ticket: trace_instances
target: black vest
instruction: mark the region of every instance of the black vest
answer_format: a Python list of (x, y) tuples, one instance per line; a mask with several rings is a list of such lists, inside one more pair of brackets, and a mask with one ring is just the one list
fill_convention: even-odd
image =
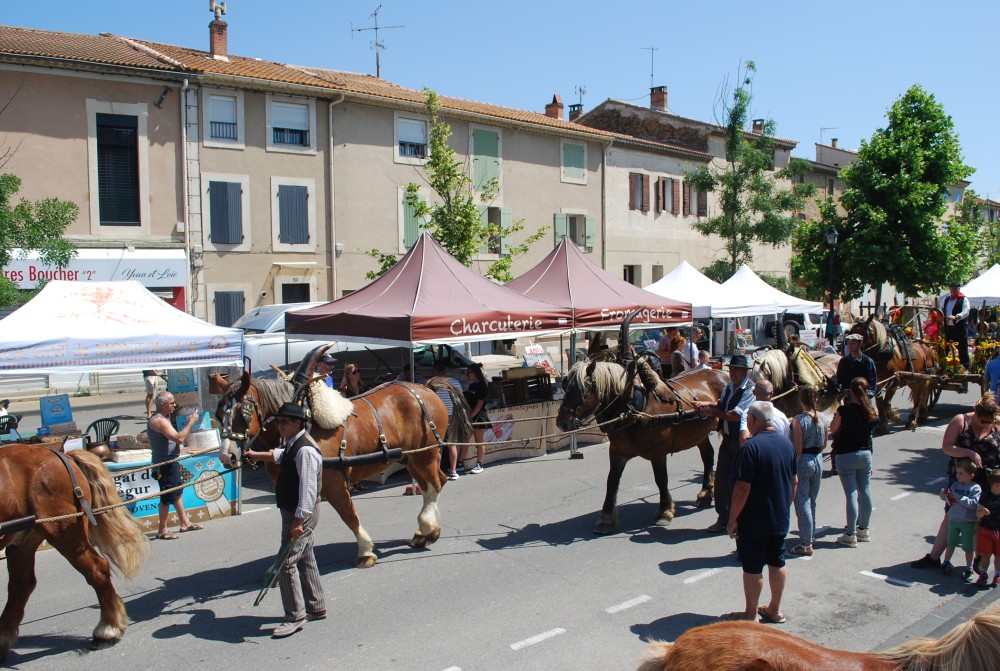
[(963, 325), (967, 323), (967, 319), (958, 320), (957, 317), (961, 312), (965, 297), (953, 298), (949, 296), (945, 300), (949, 300), (953, 301), (951, 307), (951, 315), (956, 317), (955, 325)]
[(308, 433), (305, 433), (290, 446), (286, 448), (279, 465), (279, 474), (275, 486), (277, 508), (294, 513), (298, 505), (300, 479), (295, 460), (298, 450), (311, 445), (309, 440)]
[[(734, 410), (738, 405), (745, 391), (742, 387), (731, 384), (733, 390), (731, 394), (727, 399), (722, 409), (725, 413)], [(738, 439), (740, 432), (740, 426), (741, 422), (738, 418), (736, 421), (724, 421), (725, 429), (724, 440), (728, 438), (730, 441)]]

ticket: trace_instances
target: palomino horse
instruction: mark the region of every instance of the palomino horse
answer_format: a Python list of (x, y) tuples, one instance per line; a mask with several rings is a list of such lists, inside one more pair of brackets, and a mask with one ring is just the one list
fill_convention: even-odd
[(774, 387), (773, 405), (789, 418), (793, 417), (802, 411), (797, 388), (807, 385), (816, 387), (819, 391), (816, 410), (827, 415), (834, 413), (839, 406), (840, 394), (829, 382), (836, 376), (836, 367), (841, 357), (834, 354), (825, 354), (814, 356), (801, 347), (794, 347), (784, 351), (773, 349), (755, 353), (753, 357), (754, 361), (753, 379), (767, 378)]
[(747, 621), (725, 622), (694, 628), (681, 635), (674, 644), (653, 641), (637, 671), (645, 671), (796, 671), (995, 671), (1000, 659), (1000, 609), (978, 614), (957, 626), (938, 639), (914, 639), (891, 649), (869, 653), (829, 649), (767, 625)]
[(933, 348), (920, 341), (914, 341), (903, 335), (893, 335), (882, 322), (869, 317), (866, 321), (856, 323), (850, 332), (861, 334), (864, 339), (861, 350), (875, 361), (877, 381), (880, 386), (885, 383), (883, 395), (876, 395), (879, 414), (879, 431), (887, 434), (889, 416), (892, 411), (891, 401), (897, 390), (903, 386), (909, 387), (913, 407), (906, 423), (907, 428), (913, 428), (917, 422), (926, 422), (926, 404), (934, 383), (929, 379), (913, 379), (909, 382), (901, 382), (895, 374), (899, 372), (922, 373), (937, 365)]
[(616, 499), (622, 473), (628, 461), (634, 457), (643, 457), (651, 462), (655, 481), (660, 493), (660, 501), (654, 520), (657, 525), (666, 526), (674, 518), (675, 504), (668, 489), (667, 455), (695, 446), (699, 448), (704, 466), (702, 489), (696, 498), (701, 507), (711, 506), (714, 490), (714, 450), (707, 436), (716, 428), (717, 419), (702, 417), (693, 410), (695, 401), (717, 402), (729, 379), (720, 370), (694, 369), (664, 381), (648, 362), (640, 359), (638, 363), (638, 374), (647, 392), (643, 413), (630, 412), (632, 388), (630, 372), (621, 365), (611, 362), (587, 361), (576, 364), (568, 374), (564, 383), (566, 393), (557, 415), (557, 425), (564, 430), (575, 430), (594, 417), (600, 423), (618, 419), (602, 427), (610, 442), (609, 456), (610, 462), (606, 496), (595, 531), (598, 535), (611, 533), (618, 524)]
[[(418, 517), (418, 528), (410, 542), (411, 547), (426, 547), (440, 537), (440, 517), (437, 500), (447, 478), (439, 466), (439, 439), (454, 442), (463, 442), (471, 432), (468, 406), (461, 394), (449, 384), (430, 386), (397, 382), (380, 386), (350, 401), (328, 388), (340, 405), (346, 404), (346, 419), (333, 428), (325, 428), (314, 420), (310, 432), (325, 458), (367, 455), (393, 448), (402, 448), (407, 471), (420, 486), (423, 494), (423, 505)], [(293, 386), (284, 380), (254, 379), (245, 371), (242, 380), (229, 386), (220, 400), (216, 414), (222, 426), (223, 442), (221, 453), (224, 463), (234, 464), (240, 460), (242, 445), (256, 439), (256, 451), (276, 448), (280, 440), (276, 430), (265, 422), (283, 403), (293, 398)], [(340, 469), (325, 469), (321, 493), (355, 535), (358, 543), (357, 568), (369, 568), (376, 563), (373, 541), (360, 522), (350, 491), (350, 484), (378, 474), (387, 468), (389, 461), (379, 461)], [(436, 388), (447, 389), (453, 394), (453, 420), (450, 427), (445, 406), (436, 393)], [(278, 465), (267, 463), (264, 468), (274, 483), (278, 474)], [(317, 404), (314, 397), (313, 408), (315, 418)]]
[[(54, 450), (35, 445), (10, 444), (0, 449), (0, 520), (18, 529), (10, 532), (0, 531), (0, 548), (6, 548), (9, 579), (7, 603), (0, 618), (0, 661), (15, 644), (27, 602), (36, 585), (35, 554), (41, 542), (46, 541), (61, 553), (95, 590), (100, 608), (100, 620), (93, 633), (91, 647), (95, 649), (113, 645), (121, 639), (127, 627), (127, 616), (124, 604), (112, 585), (109, 561), (127, 578), (134, 577), (148, 551), (149, 541), (123, 506), (99, 512), (93, 525), (85, 514), (76, 515), (80, 506), (87, 510), (122, 502), (114, 482), (100, 458), (82, 449), (66, 454), (66, 464)], [(10, 522), (28, 518), (23, 525)], [(45, 521), (65, 515), (71, 515), (64, 519)], [(40, 521), (31, 525), (31, 516)]]

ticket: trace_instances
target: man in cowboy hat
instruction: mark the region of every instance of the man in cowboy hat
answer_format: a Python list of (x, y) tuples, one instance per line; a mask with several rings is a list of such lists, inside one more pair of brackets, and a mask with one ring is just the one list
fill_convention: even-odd
[(723, 439), (719, 451), (716, 469), (715, 488), (715, 507), (718, 514), (718, 520), (708, 527), (707, 531), (714, 533), (721, 533), (726, 531), (730, 511), (731, 489), (730, 478), (734, 461), (740, 446), (740, 427), (743, 416), (755, 399), (753, 392), (754, 385), (748, 374), (750, 366), (745, 355), (733, 355), (729, 362), (729, 372), (730, 380), (717, 403), (706, 401), (697, 402), (696, 406), (706, 416), (719, 418)]
[(864, 338), (860, 333), (850, 333), (845, 338), (848, 353), (838, 362), (836, 377), (838, 387), (844, 396), (849, 392), (851, 381), (856, 377), (862, 377), (869, 381), (867, 393), (870, 401), (874, 399), (877, 388), (876, 368), (872, 359), (861, 351), (861, 348)]
[(314, 530), (318, 522), (319, 512), (318, 505), (322, 474), (322, 455), (306, 429), (307, 416), (303, 407), (288, 401), (280, 407), (273, 420), (282, 439), (281, 446), (270, 452), (245, 451), (244, 456), (262, 462), (278, 463), (280, 469), (275, 488), (277, 503), (282, 518), (281, 547), (290, 542), (294, 543), (279, 571), (278, 577), (285, 619), (272, 632), (272, 637), (279, 638), (290, 636), (301, 629), (306, 621), (324, 619), (327, 614), (324, 596), (314, 552)]
[(968, 370), (970, 365), (968, 349), (968, 320), (971, 309), (970, 302), (961, 291), (961, 282), (951, 282), (949, 295), (943, 300), (942, 311), (945, 317), (945, 332), (947, 340), (956, 343), (961, 364)]

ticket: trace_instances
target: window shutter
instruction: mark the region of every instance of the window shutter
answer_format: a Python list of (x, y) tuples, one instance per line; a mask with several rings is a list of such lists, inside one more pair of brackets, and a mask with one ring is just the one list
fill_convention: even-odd
[(697, 194), (697, 215), (700, 217), (707, 216), (707, 193), (700, 190)]
[(509, 232), (512, 227), (512, 208), (500, 208), (501, 223), (500, 246), (500, 255), (508, 254), (511, 242)]
[(138, 142), (138, 132), (137, 117), (133, 116), (97, 113), (96, 118), (99, 215), (101, 225), (123, 225), (140, 226)]
[(636, 210), (635, 202), (636, 204), (636, 179), (637, 175), (634, 173), (629, 173), (629, 210)]
[(309, 131), (309, 106), (302, 104), (272, 102), (272, 127), (306, 131)]
[(555, 244), (557, 247), (568, 234), (568, 215), (564, 213), (554, 213), (554, 220)]
[(682, 211), (684, 216), (687, 216), (691, 214), (691, 205), (690, 201), (691, 197), (691, 188), (689, 183), (685, 182), (683, 184), (683, 207)]
[(476, 189), (481, 189), (486, 182), (499, 179), (499, 136), (498, 132), (479, 129), (473, 129), (473, 183)]
[[(485, 227), (489, 225), (489, 216), (488, 207), (482, 206), (476, 206), (479, 211), (481, 224)], [(489, 245), (490, 239), (487, 237), (483, 239), (482, 244), (478, 250), (478, 254), (489, 254)]]
[(279, 209), (279, 242), (286, 244), (308, 244), (309, 240), (308, 217), (308, 189), (304, 186), (279, 185), (278, 189)]
[(585, 215), (585, 236), (584, 240), (585, 242), (584, 247), (588, 249), (593, 249), (595, 245), (596, 225), (596, 217), (592, 215)]
[(662, 177), (658, 177), (656, 183), (656, 187), (655, 191), (656, 195), (656, 203), (655, 212), (663, 212), (665, 203), (664, 198), (664, 180)]
[(210, 181), (209, 188), (211, 224), (210, 233), (210, 240), (216, 244), (239, 244), (243, 242), (242, 219), (242, 188), (240, 183)]
[(585, 147), (581, 145), (569, 143), (563, 143), (562, 147), (563, 153), (562, 159), (563, 163), (563, 173), (564, 177), (576, 180), (583, 180), (585, 177)]
[(245, 302), (243, 291), (223, 291), (214, 293), (215, 303), (215, 324), (219, 326), (230, 327), (243, 315)]
[(419, 220), (414, 207), (406, 202), (406, 195), (404, 191), (403, 196), (403, 244), (406, 249), (411, 248), (416, 242), (420, 234)]
[(642, 186), (642, 203), (641, 208), (642, 212), (648, 212), (650, 208), (650, 186), (649, 175), (644, 174), (641, 176)]
[(672, 179), (672, 192), (671, 213), (675, 215), (680, 214), (681, 198), (681, 191), (680, 187), (681, 183), (679, 179)]

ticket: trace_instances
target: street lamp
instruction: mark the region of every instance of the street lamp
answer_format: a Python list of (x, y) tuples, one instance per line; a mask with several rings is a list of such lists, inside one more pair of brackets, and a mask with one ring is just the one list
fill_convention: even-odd
[(829, 293), (830, 306), (828, 311), (827, 328), (827, 339), (832, 346), (835, 340), (834, 325), (834, 300), (835, 288), (834, 284), (835, 260), (835, 250), (838, 240), (838, 232), (835, 227), (831, 226), (825, 234), (826, 240), (830, 250)]

